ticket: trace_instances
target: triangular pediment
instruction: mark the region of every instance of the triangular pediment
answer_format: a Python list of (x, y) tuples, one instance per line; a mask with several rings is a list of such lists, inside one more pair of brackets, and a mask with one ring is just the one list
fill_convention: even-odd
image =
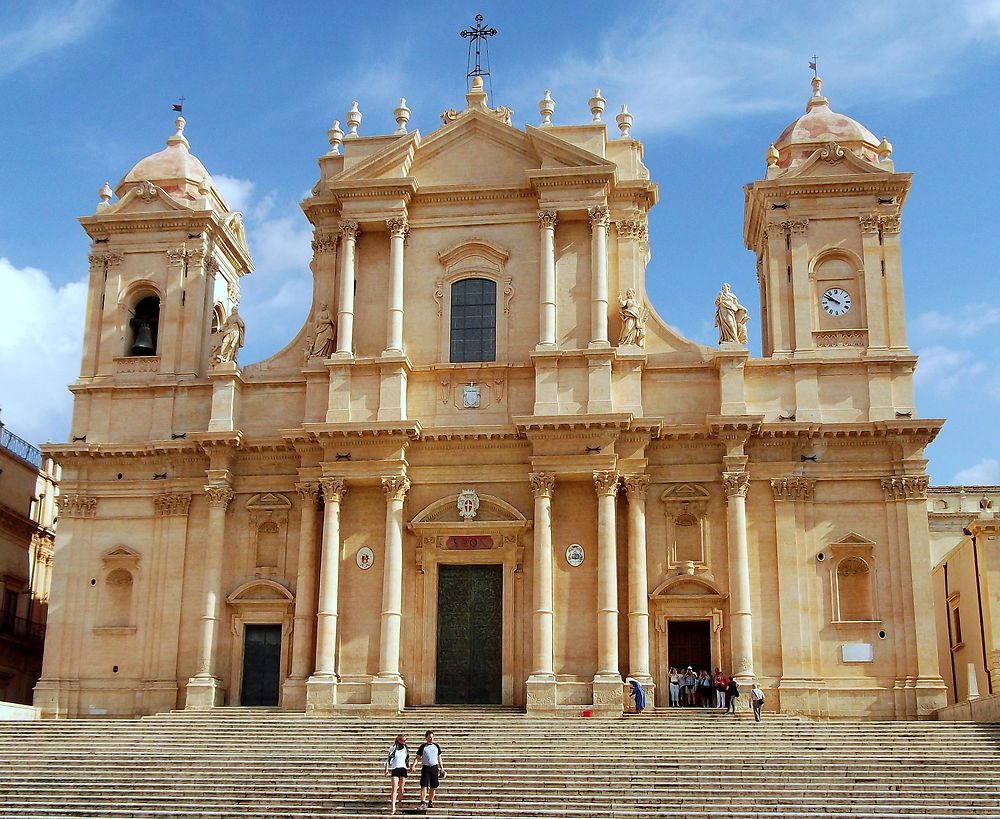
[(117, 558), (138, 559), (139, 557), (138, 553), (123, 545), (116, 545), (115, 547), (105, 552), (103, 556), (105, 559), (110, 558)]
[(780, 177), (781, 179), (811, 177), (831, 177), (858, 174), (886, 174), (885, 170), (874, 165), (857, 156), (851, 149), (833, 143), (815, 149), (810, 157), (799, 165), (790, 169)]
[(101, 216), (113, 214), (158, 213), (165, 211), (191, 211), (190, 207), (177, 201), (158, 186), (150, 182), (142, 182), (130, 190), (119, 200), (100, 213)]
[(253, 496), (247, 503), (247, 509), (254, 509), (271, 510), (278, 509), (289, 509), (292, 505), (290, 501), (283, 495), (271, 492), (265, 492)]
[(874, 546), (875, 542), (857, 533), (852, 531), (841, 538), (831, 543), (831, 545), (838, 546)]
[(411, 173), (421, 187), (434, 187), (446, 185), (501, 185), (522, 184), (526, 182), (525, 171), (540, 169), (541, 162), (523, 133), (477, 111), (471, 111), (459, 119), (440, 128), (425, 139), (416, 152)]
[(579, 146), (553, 135), (542, 129), (528, 125), (525, 131), (535, 151), (542, 160), (541, 168), (613, 168), (613, 164), (606, 159)]
[(693, 501), (706, 500), (710, 498), (710, 493), (703, 487), (697, 484), (687, 483), (680, 483), (668, 486), (661, 494), (661, 500), (668, 501)]
[(414, 158), (421, 141), (419, 132), (415, 131), (406, 135), (339, 175), (338, 181), (373, 179), (392, 179), (409, 177)]

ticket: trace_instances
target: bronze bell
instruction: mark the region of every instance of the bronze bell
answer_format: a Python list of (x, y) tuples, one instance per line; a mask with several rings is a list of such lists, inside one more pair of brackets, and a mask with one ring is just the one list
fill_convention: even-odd
[(147, 321), (136, 321), (136, 328), (135, 339), (130, 351), (130, 355), (135, 356), (150, 356), (155, 355), (156, 351), (151, 323)]

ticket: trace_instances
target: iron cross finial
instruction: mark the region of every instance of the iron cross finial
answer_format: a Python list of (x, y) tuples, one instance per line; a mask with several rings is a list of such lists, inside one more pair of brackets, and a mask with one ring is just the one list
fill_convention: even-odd
[[(498, 34), (497, 29), (485, 26), (483, 14), (477, 14), (474, 19), (475, 25), (460, 32), (460, 36), (469, 40), (469, 51), (467, 61), (467, 80), (477, 76), (490, 77), (489, 62), (488, 38)], [(482, 67), (481, 51), (485, 47), (487, 67)]]

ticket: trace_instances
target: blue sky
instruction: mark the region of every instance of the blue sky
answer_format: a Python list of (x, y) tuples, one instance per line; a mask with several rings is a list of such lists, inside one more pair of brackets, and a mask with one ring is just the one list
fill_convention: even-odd
[(316, 179), (315, 159), (327, 149), (326, 130), (357, 99), (364, 114), (362, 134), (394, 130), (392, 110), (403, 95), (412, 111), (410, 126), (426, 134), (439, 124), (438, 113), (463, 103), (466, 44), (458, 35), (478, 11), (501, 32), (491, 43), (494, 101), (514, 108), (515, 125), (538, 122), (537, 102), (547, 87), (555, 100), (557, 125), (587, 121), (587, 98), (600, 86), (612, 115), (626, 101), (662, 199), (651, 215), (650, 295), (660, 315), (691, 338), (713, 344), (712, 301), (723, 280), (752, 308), (751, 351), (760, 354), (753, 255), (742, 247), (743, 184), (763, 176), (765, 148), (803, 109), (810, 92), (807, 60), (817, 53), (831, 106), (891, 140), (897, 169), (916, 172), (902, 230), (911, 347), (922, 356), (917, 375), (917, 414), (950, 419), (930, 451), (933, 482), (1000, 483), (1000, 434), (993, 407), (1000, 398), (1000, 305), (995, 300), (1000, 208), (994, 154), (1000, 116), (995, 96), (1000, 58), (1000, 0), (805, 3), (739, 2), (576, 3), (458, 2), (129, 2), (111, 0), (5, 3), (0, 10), (0, 94), (5, 108), (0, 173), (0, 406), (5, 424), (30, 441), (66, 440), (71, 400), (65, 385), (77, 376), (89, 241), (75, 219), (93, 212), (102, 182), (116, 183), (138, 159), (160, 149), (171, 128), (170, 104), (183, 94), (190, 142), (235, 208), (244, 210), (257, 271), (244, 281), (241, 311), (249, 325), (242, 363), (265, 358), (294, 336), (309, 306), (309, 227), (297, 204)]

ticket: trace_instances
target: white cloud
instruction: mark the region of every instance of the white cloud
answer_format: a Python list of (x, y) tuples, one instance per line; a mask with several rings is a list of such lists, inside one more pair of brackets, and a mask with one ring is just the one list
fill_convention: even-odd
[[(996, 1), (974, 0), (948, 4), (925, 2), (888, 2), (875, 5), (857, 0), (843, 3), (817, 27), (814, 10), (809, 4), (784, 5), (768, 17), (763, 6), (732, 1), (710, 4), (655, 4), (655, 13), (638, 17), (632, 11), (611, 26), (593, 48), (568, 55), (555, 68), (539, 70), (538, 65), (527, 66), (517, 96), (521, 105), (545, 86), (558, 93), (556, 119), (569, 107), (581, 111), (596, 84), (609, 101), (605, 118), (611, 124), (621, 102), (627, 102), (635, 118), (635, 135), (692, 130), (710, 120), (736, 120), (748, 113), (788, 110), (790, 101), (809, 96), (807, 61), (812, 53), (820, 54), (820, 70), (827, 78), (825, 89), (835, 109), (844, 110), (861, 99), (870, 102), (920, 97), (936, 91), (943, 77), (956, 70), (956, 56), (1000, 35), (1000, 10)], [(765, 24), (774, 35), (765, 40), (747, 34)]]
[(922, 388), (928, 388), (942, 394), (947, 394), (955, 392), (971, 379), (981, 375), (988, 369), (986, 364), (975, 360), (974, 354), (969, 351), (940, 346), (931, 346), (918, 351), (919, 361), (914, 376), (915, 385)]
[(52, 5), (23, 24), (7, 30), (0, 38), (0, 77), (6, 76), (37, 60), (83, 39), (106, 20), (108, 11), (114, 0), (75, 0), (71, 3), (63, 2)]
[(983, 303), (967, 304), (959, 310), (946, 313), (931, 311), (918, 315), (913, 325), (917, 331), (929, 334), (939, 334), (951, 336), (971, 337), (1000, 323), (1000, 307), (992, 306)]
[(251, 180), (240, 179), (226, 174), (214, 174), (211, 179), (214, 185), (231, 211), (240, 212), (246, 214), (249, 208), (255, 185)]
[(987, 458), (971, 466), (956, 473), (951, 482), (952, 485), (1000, 485), (1000, 463), (997, 459)]
[(65, 386), (75, 380), (79, 372), (87, 286), (85, 279), (56, 287), (45, 272), (31, 267), (17, 268), (7, 258), (0, 258), (0, 285), (5, 296), (0, 302), (0, 400), (4, 423), (16, 434), (32, 442), (48, 439), (64, 440), (68, 437), (71, 406), (71, 395)]

